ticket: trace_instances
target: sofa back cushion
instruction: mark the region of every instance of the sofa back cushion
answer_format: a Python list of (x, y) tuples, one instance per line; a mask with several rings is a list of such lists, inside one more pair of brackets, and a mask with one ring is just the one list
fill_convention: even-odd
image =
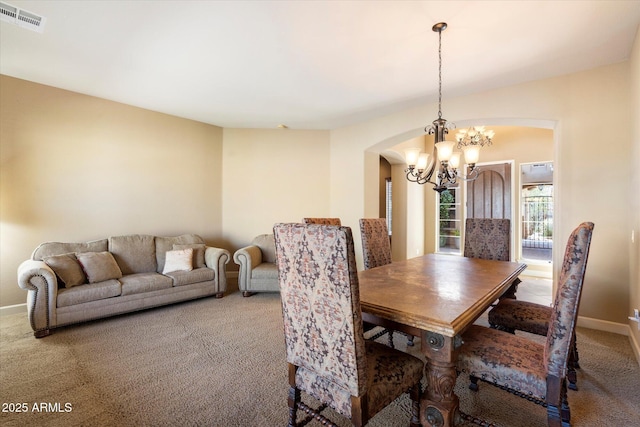
[(32, 260), (42, 261), (46, 257), (71, 253), (98, 252), (108, 251), (108, 239), (102, 239), (83, 243), (71, 243), (49, 242), (43, 243), (36, 248), (32, 254)]
[(155, 254), (157, 266), (156, 272), (161, 273), (164, 269), (166, 256), (166, 252), (175, 249), (173, 245), (205, 244), (204, 239), (198, 235), (194, 234), (186, 234), (174, 237), (155, 237)]
[(263, 262), (274, 263), (276, 262), (275, 245), (274, 234), (263, 234), (254, 238), (252, 244), (259, 247), (262, 253), (262, 258)]
[(141, 273), (155, 272), (157, 268), (156, 260), (155, 245), (155, 237), (150, 235), (139, 235), (114, 236), (109, 238), (109, 250), (118, 264), (123, 275)]

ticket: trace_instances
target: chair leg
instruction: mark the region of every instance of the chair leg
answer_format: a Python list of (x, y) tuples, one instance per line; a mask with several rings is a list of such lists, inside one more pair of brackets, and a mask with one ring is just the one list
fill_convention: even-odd
[(478, 380), (480, 380), (476, 377), (471, 375), (469, 375), (470, 382), (469, 389), (473, 391), (478, 391), (479, 387), (478, 386)]
[[(549, 393), (547, 396), (547, 405), (548, 427), (571, 427), (570, 420), (570, 411), (567, 398), (567, 390), (566, 383), (563, 379), (560, 384), (557, 384), (560, 395), (555, 398), (549, 399)], [(549, 387), (549, 381), (546, 386)]]
[(577, 339), (574, 332), (572, 343), (572, 352), (574, 357), (574, 361), (573, 361), (575, 369), (580, 369), (579, 360), (579, 356), (577, 348)]
[(300, 402), (301, 396), (300, 391), (297, 387), (291, 386), (289, 390), (288, 401), (289, 410), (289, 414), (288, 427), (297, 427), (296, 414), (297, 414), (298, 404)]
[(411, 413), (410, 427), (421, 427), (420, 420), (420, 395), (421, 397), (420, 382), (410, 389), (410, 397), (412, 402)]
[(570, 427), (570, 411), (568, 402), (567, 397), (567, 393), (566, 382), (563, 382), (561, 390), (561, 412), (560, 410), (562, 427)]

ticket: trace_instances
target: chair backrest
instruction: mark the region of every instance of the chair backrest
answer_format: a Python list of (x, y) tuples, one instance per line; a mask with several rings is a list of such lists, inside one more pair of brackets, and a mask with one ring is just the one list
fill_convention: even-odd
[(303, 222), (306, 224), (313, 224), (330, 225), (341, 226), (341, 222), (340, 218), (303, 218)]
[(548, 367), (548, 374), (562, 379), (566, 374), (566, 364), (576, 320), (583, 284), (594, 224), (590, 222), (583, 222), (571, 234), (568, 240), (565, 252), (561, 271), (559, 276), (558, 289), (555, 298), (548, 330), (544, 356)]
[(268, 263), (276, 263), (275, 254), (275, 247), (274, 238), (273, 234), (263, 234), (257, 236), (252, 240), (251, 244), (257, 246), (260, 250), (262, 254), (262, 261)]
[(494, 260), (510, 261), (510, 219), (467, 218), (465, 224), (464, 257)]
[(351, 228), (345, 227), (307, 224), (275, 224), (274, 230), (281, 299), (282, 304), (287, 361), (291, 364), (307, 369), (349, 391), (352, 396), (359, 396), (366, 391), (366, 360), (356, 263)]
[(386, 220), (385, 218), (371, 218), (369, 219), (360, 219), (359, 221), (361, 234), (363, 254), (364, 268), (369, 269), (388, 264), (392, 262), (391, 255), (391, 248)]

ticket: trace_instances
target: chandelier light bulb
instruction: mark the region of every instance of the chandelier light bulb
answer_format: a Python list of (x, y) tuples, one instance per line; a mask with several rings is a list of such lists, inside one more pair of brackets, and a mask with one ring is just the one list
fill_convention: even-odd
[(454, 152), (451, 156), (450, 160), (449, 161), (449, 166), (454, 169), (456, 169), (459, 167), (460, 161), (460, 157), (461, 153), (459, 152)]
[(463, 149), (465, 158), (465, 162), (469, 164), (473, 164), (477, 163), (479, 159), (480, 149), (480, 145), (470, 145), (463, 147)]
[(405, 150), (405, 154), (406, 164), (411, 167), (415, 167), (418, 161), (420, 154), (420, 149), (416, 148), (413, 148)]
[(446, 140), (435, 144), (436, 145), (439, 161), (449, 161), (453, 152), (454, 147), (456, 142), (450, 141), (446, 141)]
[(417, 161), (416, 170), (417, 168), (419, 172), (425, 170), (428, 164), (429, 155), (426, 153), (421, 153), (418, 158), (418, 163)]

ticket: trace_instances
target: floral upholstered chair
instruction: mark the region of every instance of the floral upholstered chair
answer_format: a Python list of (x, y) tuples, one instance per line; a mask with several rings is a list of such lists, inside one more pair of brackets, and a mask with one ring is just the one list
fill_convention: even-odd
[[(552, 313), (552, 307), (525, 301), (509, 299), (503, 299), (494, 307), (489, 311), (488, 316), (489, 323), (492, 328), (502, 330), (508, 332), (513, 333), (517, 330), (543, 336), (547, 335)], [(570, 351), (567, 368), (567, 378), (569, 383), (568, 387), (573, 390), (577, 390), (577, 380), (576, 369), (580, 368), (575, 334), (574, 330), (573, 339)], [(581, 295), (581, 291), (577, 298), (579, 302)], [(593, 224), (589, 223), (593, 229)], [(557, 294), (555, 298), (559, 298)]]
[[(286, 354), (289, 370), (289, 427), (298, 426), (297, 413), (300, 409), (323, 425), (335, 425), (320, 413), (328, 406), (351, 420), (354, 426), (364, 426), (369, 419), (405, 392), (410, 391), (412, 402), (410, 426), (419, 427), (419, 410), (420, 384), (424, 366), (423, 362), (413, 356), (372, 341), (365, 341), (363, 335), (362, 318), (352, 233), (349, 227), (296, 224), (275, 224), (274, 230), (283, 315)], [(301, 400), (301, 390), (321, 403), (319, 409), (313, 409)]]
[(570, 427), (570, 412), (566, 395), (567, 361), (575, 329), (575, 325), (593, 228), (593, 223), (583, 223), (573, 231), (568, 241), (560, 274), (558, 291), (552, 310), (545, 344), (540, 344), (528, 339), (502, 331), (473, 324), (462, 336), (463, 344), (459, 350), (457, 365), (458, 371), (468, 373), (472, 382), (470, 389), (477, 390), (477, 379), (497, 386), (536, 403), (547, 406), (548, 426), (553, 427)]
[(392, 263), (391, 254), (391, 248), (387, 225), (385, 218), (372, 218), (366, 219), (364, 218), (359, 220), (361, 234), (363, 254), (364, 268), (369, 269)]
[(508, 261), (510, 260), (510, 219), (482, 218), (467, 218), (465, 224), (465, 233), (464, 256), (471, 258)]
[(341, 226), (341, 222), (340, 218), (303, 218), (303, 222), (306, 224), (311, 224), (332, 225)]
[[(511, 237), (510, 220), (501, 218), (467, 218), (465, 222), (464, 251), (464, 257), (492, 260), (510, 261), (510, 243)], [(516, 278), (510, 287), (502, 297), (515, 299), (515, 295), (520, 279)]]
[[(386, 218), (364, 218), (359, 220), (362, 244), (364, 269), (365, 270), (392, 263), (391, 248)], [(384, 329), (369, 339), (376, 339), (388, 332), (390, 347), (394, 348), (393, 337), (393, 331), (389, 329)], [(374, 329), (375, 325), (365, 323), (365, 330), (369, 330)], [(413, 346), (414, 336), (410, 336), (406, 345)]]

